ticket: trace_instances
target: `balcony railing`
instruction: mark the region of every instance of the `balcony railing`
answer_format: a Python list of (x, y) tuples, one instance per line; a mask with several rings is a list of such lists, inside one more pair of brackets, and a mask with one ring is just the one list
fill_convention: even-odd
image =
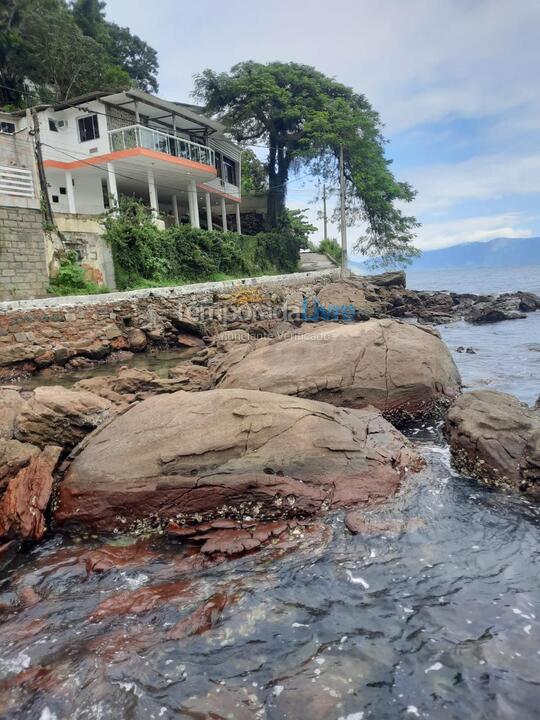
[(112, 151), (125, 150), (140, 147), (167, 154), (176, 157), (187, 159), (215, 167), (215, 155), (214, 150), (206, 146), (198, 144), (182, 138), (140, 125), (133, 125), (126, 127), (109, 131), (110, 147)]

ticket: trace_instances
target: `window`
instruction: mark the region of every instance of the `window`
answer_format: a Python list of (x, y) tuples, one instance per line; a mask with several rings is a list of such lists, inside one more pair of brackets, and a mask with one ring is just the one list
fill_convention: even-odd
[(0, 121), (0, 131), (1, 133), (10, 134), (14, 134), (15, 132), (15, 124), (10, 122), (6, 122), (2, 121), (1, 123)]
[(59, 187), (59, 193), (62, 195), (66, 195), (67, 193), (67, 191), (65, 187)]
[(78, 121), (79, 134), (80, 142), (90, 141), (100, 137), (99, 132), (98, 119), (97, 115), (90, 115), (90, 116), (79, 118)]
[(233, 185), (237, 185), (236, 174), (236, 166), (235, 162), (224, 155), (223, 159), (224, 179), (229, 183)]
[(215, 154), (215, 165), (217, 172), (217, 176), (222, 179), (222, 157), (220, 153), (216, 151)]
[(52, 197), (51, 198), (53, 203), (58, 203), (59, 201), (59, 196), (57, 195), (52, 195)]
[(49, 129), (54, 132), (58, 132), (58, 128), (55, 120), (51, 118), (50, 117), (48, 121)]

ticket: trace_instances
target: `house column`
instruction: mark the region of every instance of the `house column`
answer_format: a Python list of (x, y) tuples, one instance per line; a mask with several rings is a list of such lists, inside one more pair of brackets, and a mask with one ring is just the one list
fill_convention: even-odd
[(222, 223), (222, 227), (224, 232), (227, 232), (228, 228), (227, 227), (227, 222), (226, 207), (225, 198), (221, 196), (221, 201)]
[(180, 224), (179, 223), (179, 216), (177, 198), (176, 193), (171, 196), (172, 207), (176, 225)]
[(150, 206), (155, 217), (157, 217), (159, 213), (159, 207), (154, 175), (153, 171), (149, 169), (147, 172)]
[(240, 204), (236, 202), (236, 223), (237, 233), (241, 235), (241, 227), (240, 208)]
[(193, 227), (200, 228), (200, 223), (198, 203), (197, 190), (196, 184), (194, 180), (190, 180), (188, 188), (188, 198), (191, 198), (190, 207), (191, 223)]
[(68, 210), (70, 214), (76, 214), (76, 208), (74, 190), (72, 175), (71, 171), (65, 171), (65, 177), (66, 191), (68, 203)]
[(206, 204), (206, 214), (207, 230), (213, 230), (212, 215), (211, 200), (211, 196), (209, 192), (206, 192), (205, 196)]
[(112, 198), (113, 204), (117, 207), (119, 203), (118, 198), (118, 194), (116, 180), (113, 163), (109, 162), (107, 164), (107, 183), (109, 196)]

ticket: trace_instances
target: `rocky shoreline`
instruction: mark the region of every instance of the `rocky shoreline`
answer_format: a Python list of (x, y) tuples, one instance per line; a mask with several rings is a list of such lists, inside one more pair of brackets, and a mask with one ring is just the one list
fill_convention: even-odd
[(91, 368), (101, 363), (125, 361), (135, 353), (154, 352), (169, 348), (194, 351), (202, 348), (219, 333), (228, 330), (244, 330), (253, 338), (284, 336), (301, 326), (323, 320), (327, 308), (354, 308), (352, 319), (356, 321), (389, 318), (434, 325), (463, 320), (476, 324), (523, 318), (540, 308), (540, 298), (532, 293), (521, 292), (483, 296), (466, 293), (415, 291), (407, 288), (404, 272), (394, 272), (370, 277), (352, 276), (344, 281), (330, 277), (315, 277), (301, 285), (271, 284), (236, 285), (230, 288), (206, 289), (185, 293), (146, 291), (142, 294), (130, 293), (109, 299), (106, 295), (91, 302), (66, 298), (65, 303), (24, 308), (0, 305), (0, 382), (14, 382), (28, 375), (38, 374), (46, 379), (70, 371)]
[[(253, 314), (249, 320), (189, 325), (185, 312), (176, 323), (158, 318), (155, 335), (129, 323), (117, 337), (134, 351), (146, 351), (153, 343), (190, 345), (194, 355), (161, 377), (151, 371), (122, 368), (114, 374), (78, 381), (71, 390), (51, 384), (28, 391), (14, 385), (0, 386), (0, 520), (1, 554), (11, 554), (14, 543), (40, 540), (51, 530), (141, 535), (158, 532), (194, 545), (207, 555), (230, 555), (277, 543), (332, 508), (347, 508), (351, 533), (367, 528), (361, 511), (393, 497), (403, 481), (421, 468), (423, 461), (395, 426), (427, 418), (443, 418), (456, 467), (486, 482), (538, 495), (540, 484), (540, 413), (498, 392), (461, 393), (461, 381), (452, 357), (432, 324), (462, 317), (476, 323), (513, 319), (540, 308), (540, 298), (526, 292), (486, 299), (449, 293), (416, 293), (407, 289), (401, 272), (371, 278), (336, 282), (275, 294), (274, 303), (287, 306), (287, 319), (260, 316), (261, 299), (246, 302)], [(41, 355), (21, 359), (16, 346), (3, 342), (2, 361), (9, 372), (37, 370)], [(355, 310), (354, 322), (302, 322), (320, 307), (350, 308)], [(80, 355), (69, 354), (63, 367), (51, 360), (49, 374), (79, 366)], [(58, 358), (58, 337), (50, 332), (48, 358)]]

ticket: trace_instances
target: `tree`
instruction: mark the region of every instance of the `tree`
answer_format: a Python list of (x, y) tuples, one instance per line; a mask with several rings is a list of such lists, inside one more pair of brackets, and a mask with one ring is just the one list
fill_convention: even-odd
[(105, 3), (100, 0), (75, 0), (70, 6), (63, 0), (4, 0), (0, 5), (0, 105), (22, 107), (42, 102), (61, 100), (93, 90), (117, 92), (134, 84), (146, 90), (157, 90), (156, 72), (158, 67), (156, 51), (127, 29), (105, 21)]
[(159, 87), (157, 80), (158, 65), (157, 52), (139, 37), (132, 34), (128, 28), (119, 26), (113, 23), (108, 23), (109, 41), (108, 50), (112, 61), (125, 70), (140, 89), (147, 92), (157, 92)]
[(76, 23), (72, 14), (63, 4), (49, 0), (37, 0), (33, 5), (33, 9), (24, 18), (21, 29), (27, 44), (27, 58), (33, 83), (38, 86), (40, 99), (53, 101), (64, 100), (77, 95), (94, 90), (118, 90), (130, 86), (129, 77), (127, 73), (111, 65), (102, 46), (92, 38), (84, 35)]
[(241, 188), (243, 196), (252, 195), (264, 195), (268, 189), (268, 180), (265, 167), (251, 149), (242, 149), (241, 164), (242, 169), (241, 180)]
[(84, 35), (93, 38), (105, 49), (110, 63), (123, 69), (140, 89), (150, 92), (157, 92), (158, 86), (156, 75), (158, 70), (157, 52), (139, 37), (135, 35), (126, 27), (121, 27), (114, 23), (107, 22), (105, 18), (105, 11), (106, 3), (102, 0), (74, 0), (72, 7), (73, 16)]
[(291, 172), (298, 172), (303, 168), (336, 182), (340, 147), (344, 150), (348, 203), (348, 224), (363, 220), (367, 226), (366, 232), (358, 242), (358, 248), (366, 254), (404, 260), (416, 252), (411, 244), (417, 224), (413, 217), (404, 215), (395, 205), (396, 201), (410, 202), (416, 194), (409, 184), (396, 181), (384, 152), (385, 141), (379, 117), (364, 96), (328, 77), (311, 67), (294, 63), (273, 62), (265, 65), (249, 61), (234, 66), (229, 73), (216, 73), (207, 69), (195, 78), (195, 95), (205, 102), (209, 112), (217, 113), (237, 140), (248, 143), (262, 140), (268, 148), (266, 167), (268, 178), (268, 220), (271, 227), (277, 227), (285, 211), (287, 184)]

